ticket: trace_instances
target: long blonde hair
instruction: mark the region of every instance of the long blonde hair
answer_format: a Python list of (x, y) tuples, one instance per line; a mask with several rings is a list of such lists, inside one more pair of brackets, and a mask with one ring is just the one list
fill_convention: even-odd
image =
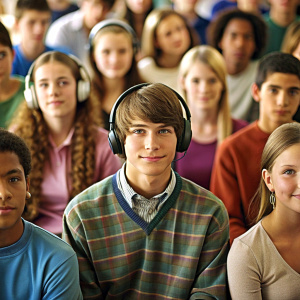
[[(226, 137), (232, 134), (232, 122), (228, 98), (228, 89), (226, 79), (227, 72), (224, 60), (221, 54), (217, 50), (210, 46), (204, 45), (194, 47), (187, 52), (182, 59), (180, 64), (179, 71), (179, 78), (185, 78), (191, 68), (195, 62), (199, 61), (205, 64), (211, 68), (223, 85), (223, 89), (221, 97), (219, 101), (218, 109), (217, 126), (218, 133), (217, 134), (217, 138), (218, 144), (222, 142)], [(188, 102), (186, 91), (179, 86), (179, 90), (187, 102)]]
[[(288, 148), (296, 144), (300, 143), (300, 124), (296, 122), (284, 124), (275, 129), (269, 137), (262, 154), (261, 162), (261, 166), (260, 168), (261, 172), (265, 169), (271, 174), (276, 158), (280, 155)], [(255, 208), (259, 211), (256, 217), (255, 222), (257, 222), (270, 213), (273, 209), (273, 208), (269, 200), (271, 193), (265, 183), (261, 176), (260, 184), (258, 189), (252, 201), (251, 205), (254, 205), (254, 210)]]
[(289, 25), (289, 26), (284, 37), (282, 44), (282, 52), (290, 54), (293, 54), (300, 42), (300, 21), (296, 21)]
[[(72, 198), (93, 183), (95, 156), (95, 125), (101, 126), (100, 108), (97, 99), (91, 93), (86, 101), (77, 104), (77, 108), (74, 126), (74, 132), (71, 144), (71, 168), (72, 188), (69, 199)], [(33, 109), (29, 109), (25, 101), (20, 107), (17, 114), (11, 122), (11, 127), (14, 132), (25, 140), (31, 152), (32, 158), (32, 170), (30, 178), (31, 185), (30, 190), (32, 197), (26, 200), (26, 207), (23, 217), (29, 220), (34, 220), (39, 214), (39, 205), (41, 194), (41, 185), (43, 181), (43, 173), (44, 165), (48, 158), (48, 150), (50, 146), (49, 139), (49, 131), (42, 112), (39, 108)], [(67, 55), (60, 52), (50, 52), (42, 55), (35, 61), (32, 77), (34, 81), (35, 70), (47, 63), (58, 62), (63, 64), (69, 68), (77, 82), (81, 79), (79, 68), (77, 63)]]

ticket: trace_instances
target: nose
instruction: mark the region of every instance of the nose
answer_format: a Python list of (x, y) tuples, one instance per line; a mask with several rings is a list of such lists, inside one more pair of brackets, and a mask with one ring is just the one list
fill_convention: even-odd
[(207, 90), (208, 85), (206, 80), (201, 80), (199, 84), (199, 90), (201, 93), (205, 93)]
[(244, 45), (245, 39), (241, 36), (237, 36), (235, 40), (235, 43), (237, 47), (242, 47)]
[(59, 93), (59, 89), (56, 84), (49, 84), (48, 92), (49, 96), (55, 96), (53, 95), (57, 96)]
[(44, 33), (45, 29), (45, 25), (42, 24), (42, 22), (36, 22), (36, 24), (35, 24), (33, 29), (34, 33), (39, 34)]
[(278, 94), (277, 101), (277, 105), (283, 107), (288, 106), (289, 102), (288, 96), (286, 92), (282, 91), (282, 92)]
[(159, 137), (154, 133), (149, 133), (145, 139), (145, 149), (150, 150), (155, 150), (159, 149)]
[(11, 199), (12, 195), (8, 188), (6, 184), (2, 182), (0, 182), (0, 201), (1, 203), (5, 203), (5, 201)]

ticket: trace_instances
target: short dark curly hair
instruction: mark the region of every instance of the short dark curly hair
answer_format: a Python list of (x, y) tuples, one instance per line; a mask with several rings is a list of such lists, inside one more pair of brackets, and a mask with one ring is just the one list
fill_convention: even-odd
[(245, 20), (251, 23), (253, 30), (255, 42), (255, 50), (251, 58), (251, 59), (255, 59), (259, 58), (262, 52), (266, 45), (267, 35), (267, 27), (264, 21), (261, 17), (254, 14), (242, 11), (238, 9), (231, 9), (224, 12), (225, 13), (220, 13), (210, 24), (207, 29), (207, 36), (208, 44), (212, 46), (217, 49), (222, 54), (222, 49), (218, 46), (223, 36), (225, 30), (229, 22), (234, 19), (238, 19)]
[(0, 128), (0, 153), (5, 152), (10, 152), (14, 153), (18, 156), (20, 163), (22, 166), (24, 170), (25, 177), (27, 177), (29, 174), (31, 170), (31, 153), (24, 140), (16, 135), (2, 128)]

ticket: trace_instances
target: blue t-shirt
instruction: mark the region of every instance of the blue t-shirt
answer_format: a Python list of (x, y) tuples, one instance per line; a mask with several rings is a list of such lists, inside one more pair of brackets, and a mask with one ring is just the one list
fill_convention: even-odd
[(58, 299), (62, 300), (71, 299), (82, 299), (82, 296), (79, 284), (79, 274), (78, 263), (76, 255), (72, 248), (65, 242), (56, 236), (41, 228), (23, 219), (24, 231), (20, 239), (12, 245), (0, 249), (0, 299), (29, 300), (35, 300)]
[[(31, 65), (34, 61), (35, 60), (29, 60), (26, 58), (19, 44), (19, 45), (15, 45), (13, 48), (15, 52), (15, 55), (12, 66), (12, 70), (11, 74), (14, 75), (20, 75), (25, 77), (26, 76)], [(68, 54), (68, 50), (67, 52), (66, 49), (62, 48), (55, 48), (47, 46), (45, 46), (45, 48), (44, 52), (52, 51), (57, 50), (55, 51), (60, 51)]]

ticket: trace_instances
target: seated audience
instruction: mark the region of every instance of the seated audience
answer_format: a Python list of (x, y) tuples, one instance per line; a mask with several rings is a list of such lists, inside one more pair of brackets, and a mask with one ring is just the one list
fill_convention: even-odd
[(264, 22), (259, 16), (249, 13), (234, 9), (219, 15), (208, 27), (208, 32), (209, 44), (221, 52), (225, 60), (227, 72), (227, 79), (229, 94), (230, 111), (234, 118), (241, 119), (251, 122), (258, 118), (258, 106), (253, 99), (251, 93), (251, 85), (254, 80), (258, 63), (258, 58), (265, 45), (266, 33), (266, 26)]
[[(222, 202), (210, 192), (183, 178), (173, 171), (171, 167), (176, 151), (183, 152), (188, 148), (191, 137), (190, 114), (184, 100), (167, 86), (159, 83), (151, 84), (147, 83), (132, 87), (119, 97), (111, 113), (112, 130), (108, 133), (112, 151), (126, 159), (122, 169), (78, 195), (69, 203), (64, 215), (64, 239), (71, 244), (78, 256), (81, 288), (85, 298), (104, 299), (112, 298), (125, 299), (227, 299), (226, 292), (227, 288), (226, 263), (229, 237), (227, 212)], [(186, 110), (187, 120), (183, 116), (182, 104)]]
[(104, 128), (109, 129), (109, 115), (114, 104), (118, 97), (127, 89), (132, 86), (142, 82), (138, 72), (135, 56), (139, 48), (139, 41), (132, 27), (125, 22), (115, 19), (109, 19), (98, 23), (92, 30), (90, 34), (90, 59), (93, 72), (92, 79), (93, 85), (98, 99), (101, 103)]
[(100, 122), (98, 102), (94, 94), (90, 92), (90, 83), (87, 71), (77, 59), (60, 52), (47, 52), (38, 58), (32, 66), (26, 78), (25, 98), (27, 103), (21, 106), (18, 114), (12, 122), (12, 130), (20, 136), (24, 138), (30, 149), (33, 159), (33, 170), (31, 178), (31, 189), (32, 197), (26, 201), (27, 209), (24, 215), (26, 219), (31, 220), (36, 224), (58, 235), (62, 233), (62, 220), (63, 212), (70, 199), (94, 183), (116, 172), (120, 166), (119, 158), (113, 155), (110, 151), (107, 139), (107, 131), (96, 126)]
[(11, 76), (12, 65), (14, 54), (13, 48), (9, 33), (5, 26), (0, 22), (0, 83), (0, 127), (4, 128), (8, 127), (8, 125), (15, 111), (18, 107), (24, 100), (24, 96), (23, 93), (25, 88), (24, 79), (23, 77), (17, 75)]
[(53, 47), (63, 47), (79, 58), (88, 69), (90, 72), (89, 57), (89, 35), (91, 30), (96, 24), (105, 19), (107, 15), (112, 8), (116, 0), (82, 0), (81, 2), (80, 9), (72, 13), (70, 13), (60, 18), (50, 25), (46, 38), (46, 43)]
[(177, 86), (177, 82), (179, 66), (181, 59), (186, 52), (195, 45), (196, 39), (193, 37), (192, 30), (183, 16), (171, 9), (153, 9), (146, 19), (143, 31), (142, 38), (141, 51), (145, 57), (138, 62), (138, 68), (144, 81), (149, 82), (161, 82), (176, 90)]
[(79, 282), (79, 272), (77, 259), (75, 253), (69, 245), (54, 235), (31, 223), (24, 220), (21, 216), (26, 205), (26, 199), (31, 199), (29, 174), (31, 170), (31, 158), (30, 151), (24, 141), (17, 136), (5, 130), (0, 128), (0, 245), (0, 268), (1, 272), (0, 283), (0, 299), (26, 299), (30, 300), (53, 299), (58, 299), (62, 300), (69, 299), (82, 299)]
[(184, 158), (179, 160), (180, 155), (176, 156), (179, 161), (175, 162), (176, 170), (181, 176), (191, 180), (204, 188), (209, 189), (211, 173), (212, 167), (217, 146), (229, 135), (247, 125), (247, 121), (231, 119), (228, 98), (228, 90), (226, 80), (226, 68), (224, 60), (222, 56), (217, 50), (212, 47), (203, 45), (194, 47), (186, 53), (181, 62), (179, 72), (179, 79), (180, 91), (187, 103), (191, 112), (192, 140)]
[(14, 56), (12, 74), (17, 74), (25, 77), (31, 65), (36, 58), (44, 52), (55, 50), (62, 50), (62, 49), (45, 44), (44, 39), (50, 23), (51, 12), (46, 0), (17, 0), (15, 10), (16, 30), (21, 43), (14, 46)]
[(224, 140), (217, 150), (212, 173), (210, 190), (223, 201), (228, 211), (230, 220), (230, 237), (231, 241), (245, 232), (251, 227), (251, 220), (259, 213), (253, 209), (249, 209), (249, 205), (259, 185), (260, 171), (259, 166), (263, 149), (269, 136), (276, 128), (285, 123), (291, 123), (300, 103), (300, 61), (288, 53), (275, 52), (264, 57), (260, 62), (255, 82), (252, 86), (252, 93), (255, 101), (259, 102), (260, 113), (257, 121), (247, 126)]
[(261, 175), (259, 190), (255, 200), (260, 204), (259, 213), (256, 219), (257, 224), (241, 236), (235, 239), (228, 257), (228, 273), (230, 292), (233, 300), (245, 299), (250, 300), (262, 299), (266, 300), (299, 299), (300, 275), (300, 254), (299, 250), (300, 238), (299, 230), (300, 222), (300, 208), (299, 204), (300, 196), (300, 123), (289, 123), (279, 127), (269, 137), (262, 154), (260, 171)]
[(287, 29), (289, 25), (291, 25), (295, 21), (300, 21), (300, 16), (297, 16), (297, 7), (299, 3), (299, 0), (291, 0), (287, 1), (277, 0), (269, 0), (270, 8), (270, 12), (264, 15), (264, 19), (267, 25), (268, 31), (268, 37), (267, 44), (266, 48), (264, 52), (266, 54), (275, 51), (280, 51), (282, 46), (282, 42)]

